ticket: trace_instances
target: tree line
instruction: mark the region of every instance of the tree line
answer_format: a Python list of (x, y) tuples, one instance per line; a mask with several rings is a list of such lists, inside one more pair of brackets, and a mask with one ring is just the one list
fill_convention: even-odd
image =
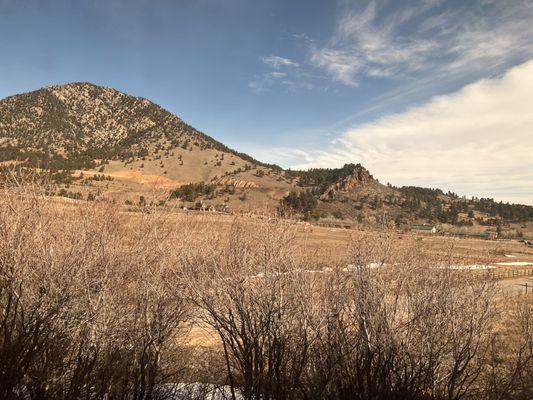
[(181, 186), (177, 188), (172, 191), (170, 197), (172, 198), (176, 198), (191, 202), (196, 200), (199, 196), (209, 196), (215, 193), (215, 185), (207, 183), (201, 182), (197, 183), (192, 183)]
[(317, 191), (322, 192), (330, 185), (348, 176), (355, 174), (363, 168), (360, 164), (346, 164), (340, 168), (314, 168), (307, 170), (300, 171), (296, 170), (287, 170), (286, 172), (289, 177), (298, 178), (298, 185), (304, 187), (313, 186)]

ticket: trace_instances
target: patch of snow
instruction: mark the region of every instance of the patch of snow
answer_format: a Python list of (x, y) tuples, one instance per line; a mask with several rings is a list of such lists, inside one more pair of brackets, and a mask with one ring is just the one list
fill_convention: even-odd
[(496, 265), (503, 266), (533, 266), (533, 262), (520, 262), (517, 261), (513, 262), (504, 262), (496, 263)]
[(469, 265), (453, 265), (449, 266), (449, 269), (460, 270), (483, 270), (494, 269), (497, 267), (490, 265), (476, 264), (473, 264)]
[(342, 270), (345, 272), (352, 272), (365, 268), (373, 269), (380, 268), (385, 266), (385, 264), (381, 262), (372, 262), (363, 267), (364, 266), (352, 264), (346, 265), (348, 266)]
[[(226, 385), (220, 386), (208, 383), (194, 382), (192, 383), (187, 383), (169, 384), (161, 385), (157, 388), (157, 392), (154, 398), (158, 398), (160, 397), (167, 400), (223, 400), (232, 399), (232, 395), (230, 387)], [(235, 390), (235, 398), (239, 400), (243, 399), (243, 397), (239, 390)]]

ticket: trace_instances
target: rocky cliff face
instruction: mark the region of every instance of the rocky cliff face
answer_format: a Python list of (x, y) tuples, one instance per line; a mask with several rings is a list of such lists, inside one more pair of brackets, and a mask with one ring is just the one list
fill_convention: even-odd
[(376, 181), (366, 168), (365, 168), (358, 163), (354, 168), (351, 174), (340, 179), (326, 188), (326, 189), (320, 197), (320, 199), (326, 201), (333, 200), (337, 197), (339, 193), (344, 193), (356, 190), (356, 189), (376, 182)]
[(236, 188), (257, 188), (260, 186), (256, 183), (251, 181), (239, 179), (229, 178), (221, 178), (217, 180), (216, 179), (216, 184), (222, 186), (232, 186)]

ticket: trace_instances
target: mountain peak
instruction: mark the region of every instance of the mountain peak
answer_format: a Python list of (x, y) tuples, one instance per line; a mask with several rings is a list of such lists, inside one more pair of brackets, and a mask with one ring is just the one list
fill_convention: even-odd
[(62, 84), (55, 85), (51, 85), (42, 89), (47, 90), (89, 90), (97, 92), (100, 91), (104, 92), (107, 91), (111, 91), (117, 93), (121, 93), (125, 95), (129, 95), (114, 88), (109, 86), (100, 85), (87, 81), (73, 81), (75, 82), (70, 82)]
[(195, 129), (158, 105), (144, 98), (132, 96), (110, 87), (99, 86), (89, 82), (73, 82), (65, 84), (49, 86), (32, 92), (16, 95), (0, 100), (0, 162), (4, 160), (32, 160), (33, 164), (53, 167), (54, 163), (50, 164), (50, 160), (58, 160), (57, 166), (68, 164), (69, 168), (79, 169), (89, 167), (102, 160), (120, 160), (125, 163), (129, 160), (161, 157), (157, 152), (176, 153), (210, 150), (212, 152), (221, 152), (233, 154), (246, 162), (262, 164), (249, 156), (232, 150), (205, 134)]
[[(51, 86), (45, 89), (62, 101), (66, 102), (67, 106), (73, 106), (77, 104), (86, 103), (90, 107), (95, 102), (102, 106), (106, 104), (111, 107), (126, 99), (139, 101), (144, 106), (157, 106), (153, 103), (143, 98), (132, 96), (111, 87), (100, 86), (89, 82), (74, 82), (61, 85)], [(96, 110), (81, 110), (87, 112), (93, 112)]]
[(217, 142), (186, 124), (179, 118), (146, 99), (129, 95), (112, 88), (100, 86), (87, 82), (73, 82), (68, 84), (51, 86), (31, 92), (9, 97), (0, 101), (0, 137), (3, 143), (24, 151), (21, 158), (30, 151), (42, 154), (59, 155), (69, 158), (80, 156), (96, 159), (133, 157), (148, 153), (158, 146), (164, 146), (169, 149), (183, 146), (189, 148), (193, 145), (203, 148), (223, 146)]
[(52, 85), (47, 88), (55, 88), (74, 87), (88, 87), (105, 89), (107, 87), (99, 85), (86, 81), (75, 81), (73, 82), (69, 82), (64, 84), (56, 85)]

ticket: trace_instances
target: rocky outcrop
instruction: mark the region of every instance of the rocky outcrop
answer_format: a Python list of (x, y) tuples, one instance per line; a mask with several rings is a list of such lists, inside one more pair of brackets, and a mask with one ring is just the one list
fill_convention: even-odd
[(326, 201), (335, 199), (339, 193), (346, 193), (371, 184), (375, 182), (375, 180), (368, 170), (359, 164), (357, 164), (349, 175), (340, 179), (326, 188), (326, 189), (320, 197), (320, 199)]
[(230, 178), (222, 178), (216, 181), (217, 186), (218, 185), (225, 186), (233, 186), (237, 188), (256, 188), (260, 187), (255, 182)]

